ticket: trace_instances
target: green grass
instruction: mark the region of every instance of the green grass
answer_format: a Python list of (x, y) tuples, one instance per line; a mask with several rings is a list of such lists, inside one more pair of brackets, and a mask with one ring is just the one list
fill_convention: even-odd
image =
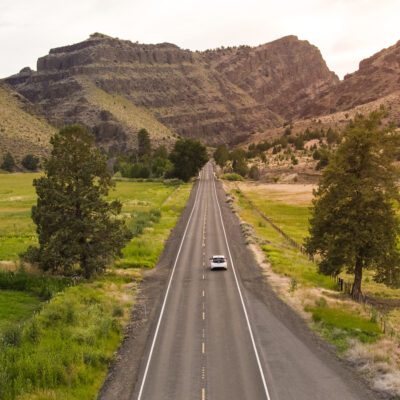
[(381, 335), (381, 330), (377, 323), (367, 319), (355, 311), (341, 308), (329, 308), (321, 305), (314, 307), (306, 307), (306, 311), (312, 312), (312, 318), (316, 325), (317, 329), (324, 338), (338, 348), (339, 352), (343, 352), (347, 350), (349, 345), (349, 338), (357, 339), (363, 343), (374, 343)]
[(0, 398), (5, 400), (17, 398), (33, 399), (38, 398), (94, 399), (102, 384), (110, 361), (122, 338), (122, 327), (129, 319), (135, 288), (126, 285), (136, 279), (135, 275), (122, 275), (110, 274), (99, 279), (72, 287), (57, 296), (39, 313), (29, 320), (19, 333), (19, 340), (7, 344), (3, 342), (0, 354)]
[(37, 243), (35, 227), (30, 217), (31, 212), (31, 208), (35, 201), (36, 195), (32, 184), (32, 180), (41, 174), (0, 174), (0, 260), (10, 260), (14, 261), (18, 259), (18, 254), (26, 250), (29, 245), (33, 245)]
[[(107, 274), (71, 287), (70, 282), (54, 278), (30, 275), (23, 272), (0, 272), (0, 399), (66, 399), (87, 400), (95, 398), (105, 378), (109, 364), (122, 339), (122, 332), (130, 317), (130, 312), (137, 290), (137, 283), (141, 278), (140, 271), (131, 267), (153, 267), (190, 194), (192, 184), (119, 181), (116, 185), (116, 190), (110, 193), (109, 199), (120, 199), (123, 205), (122, 214), (137, 231), (137, 235), (123, 251), (124, 255)], [(30, 210), (36, 199), (31, 180), (39, 174), (0, 175), (0, 260), (16, 261), (19, 253), (37, 241), (33, 223), (30, 218)], [(51, 298), (46, 304), (40, 300)], [(140, 221), (141, 227), (140, 233), (137, 228)], [(120, 266), (126, 269), (115, 269)]]
[(287, 204), (280, 202), (259, 197), (256, 192), (250, 191), (245, 194), (263, 214), (268, 217), (281, 229), (292, 238), (300, 244), (302, 244), (308, 233), (308, 221), (310, 214), (309, 206), (304, 206)]
[(19, 291), (5, 290), (0, 290), (0, 336), (9, 328), (14, 325), (22, 323), (31, 317), (34, 312), (40, 309), (41, 303), (39, 297), (32, 294)]
[(168, 237), (172, 229), (175, 225), (180, 214), (190, 194), (192, 184), (184, 184), (174, 190), (159, 206), (161, 213), (161, 217), (158, 223), (153, 224), (151, 228), (143, 231), (145, 232), (138, 237), (136, 237), (123, 249), (123, 257), (118, 263), (118, 265), (125, 268), (130, 267), (135, 267), (152, 268), (157, 261), (163, 249), (165, 241)]
[(274, 272), (291, 277), (298, 283), (307, 286), (322, 287), (328, 289), (336, 289), (336, 284), (331, 278), (318, 273), (317, 266), (295, 248), (289, 245), (282, 235), (276, 231), (273, 227), (262, 219), (254, 210), (247, 200), (236, 191), (231, 192), (237, 197), (238, 204), (240, 208), (239, 214), (243, 220), (250, 223), (254, 226), (257, 236), (267, 240), (271, 243), (261, 245), (266, 256), (270, 262)]

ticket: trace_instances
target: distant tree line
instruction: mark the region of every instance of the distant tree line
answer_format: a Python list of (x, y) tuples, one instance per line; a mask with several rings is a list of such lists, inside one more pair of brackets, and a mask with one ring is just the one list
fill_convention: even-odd
[[(22, 159), (21, 163), (24, 168), (30, 171), (35, 171), (38, 169), (40, 161), (38, 157), (37, 157), (32, 154), (28, 154)], [(14, 158), (10, 152), (7, 152), (0, 167), (0, 169), (2, 169), (9, 172), (13, 172), (15, 170), (16, 164)]]
[(177, 178), (186, 181), (197, 174), (202, 167), (208, 160), (206, 148), (199, 141), (191, 139), (181, 139), (177, 140), (170, 154), (166, 147), (162, 145), (154, 149), (152, 147), (149, 132), (145, 129), (141, 129), (138, 133), (138, 149), (135, 153), (119, 155), (114, 166), (114, 172), (120, 172), (123, 177), (134, 178)]

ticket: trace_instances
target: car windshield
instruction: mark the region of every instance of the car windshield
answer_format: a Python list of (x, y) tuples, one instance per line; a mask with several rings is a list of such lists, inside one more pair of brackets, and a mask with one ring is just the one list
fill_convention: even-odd
[(218, 258), (213, 258), (213, 262), (216, 263), (221, 263), (225, 262), (225, 259), (220, 257)]

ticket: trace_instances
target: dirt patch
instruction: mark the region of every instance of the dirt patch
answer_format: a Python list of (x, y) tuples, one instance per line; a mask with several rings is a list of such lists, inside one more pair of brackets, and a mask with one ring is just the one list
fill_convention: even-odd
[(312, 184), (269, 184), (261, 183), (243, 182), (239, 182), (238, 185), (244, 192), (250, 191), (257, 192), (257, 194), (262, 195), (271, 200), (281, 201), (290, 205), (310, 205), (313, 198), (313, 189), (317, 187)]

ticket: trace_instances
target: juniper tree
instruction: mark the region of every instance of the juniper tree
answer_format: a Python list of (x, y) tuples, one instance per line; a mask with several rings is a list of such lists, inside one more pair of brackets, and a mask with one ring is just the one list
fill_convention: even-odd
[(225, 145), (221, 145), (219, 146), (218, 146), (213, 155), (214, 158), (216, 163), (222, 168), (224, 167), (226, 163), (229, 159), (229, 153)]
[(398, 169), (393, 163), (399, 144), (399, 135), (393, 127), (383, 128), (380, 124), (383, 112), (372, 112), (368, 118), (358, 117), (347, 128), (342, 142), (324, 170), (317, 190), (315, 191), (309, 229), (310, 237), (306, 239), (305, 246), (309, 254), (320, 254), (319, 269), (321, 273), (338, 275), (343, 269), (355, 275), (352, 290), (352, 297), (358, 299), (362, 293), (361, 288), (363, 269), (375, 269), (375, 281), (398, 287), (400, 273), (398, 244), (399, 224), (394, 205), (399, 200), (398, 177)]
[(8, 152), (4, 157), (3, 161), (0, 167), (0, 168), (9, 172), (12, 172), (15, 166), (15, 162), (13, 157), (12, 157), (11, 153)]
[(208, 160), (206, 147), (196, 140), (192, 139), (180, 139), (175, 142), (174, 148), (170, 154), (170, 161), (174, 164), (172, 175), (184, 181), (188, 181), (192, 177), (199, 173), (200, 170)]
[(72, 125), (64, 128), (51, 139), (52, 149), (51, 156), (45, 163), (45, 175), (33, 181), (38, 196), (37, 205), (32, 207), (32, 219), (36, 225), (40, 248), (29, 248), (27, 255), (35, 260), (43, 270), (48, 270), (69, 273), (79, 266), (87, 279), (94, 273), (102, 271), (114, 256), (119, 255), (121, 250), (132, 236), (123, 220), (117, 218), (121, 210), (121, 204), (118, 200), (109, 202), (104, 199), (114, 184), (107, 169), (106, 158), (94, 145), (94, 136), (78, 125)]

